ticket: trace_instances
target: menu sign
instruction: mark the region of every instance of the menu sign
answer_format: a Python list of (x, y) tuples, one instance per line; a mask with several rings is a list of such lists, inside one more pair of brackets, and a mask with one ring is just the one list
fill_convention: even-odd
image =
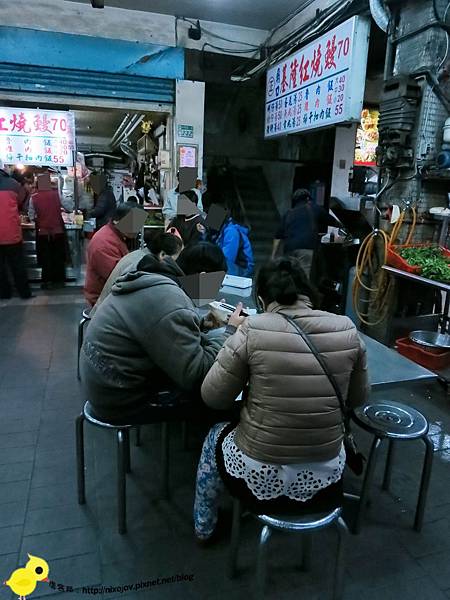
[(361, 17), (353, 17), (269, 69), (267, 73), (265, 127), (265, 137), (269, 138), (273, 136), (328, 126), (338, 123), (359, 120), (362, 107), (367, 61), (369, 22)]
[(376, 155), (376, 149), (378, 145), (379, 135), (378, 129), (379, 111), (374, 109), (370, 109), (364, 108), (361, 114), (361, 122), (357, 129), (355, 155), (354, 165), (363, 166), (377, 166)]
[(20, 163), (24, 165), (30, 165), (54, 167), (64, 167), (73, 166), (73, 155), (75, 148), (75, 125), (73, 113), (37, 109), (33, 110), (18, 108), (0, 107), (0, 159), (6, 164)]

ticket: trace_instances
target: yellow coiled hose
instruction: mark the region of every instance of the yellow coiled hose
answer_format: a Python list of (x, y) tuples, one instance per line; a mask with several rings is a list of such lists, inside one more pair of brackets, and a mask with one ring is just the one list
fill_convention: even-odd
[[(389, 295), (392, 285), (392, 278), (381, 267), (386, 264), (388, 247), (396, 242), (405, 218), (406, 210), (404, 210), (394, 225), (390, 237), (382, 230), (375, 230), (367, 236), (361, 245), (356, 261), (355, 274), (352, 291), (353, 306), (359, 320), (366, 325), (371, 326), (377, 325), (385, 319), (389, 304)], [(412, 221), (404, 244), (410, 244), (414, 233), (417, 221), (417, 214), (414, 207), (410, 207), (412, 214)], [(368, 298), (366, 301), (367, 307), (366, 311), (361, 310), (361, 290), (366, 290)], [(369, 320), (369, 312), (379, 315), (373, 322)], [(365, 282), (371, 281), (370, 286)]]

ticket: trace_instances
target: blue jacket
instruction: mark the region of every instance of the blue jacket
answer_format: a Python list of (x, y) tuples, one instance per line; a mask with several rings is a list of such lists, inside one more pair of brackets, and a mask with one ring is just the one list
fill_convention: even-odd
[[(224, 253), (227, 264), (227, 274), (248, 277), (252, 275), (254, 270), (254, 260), (252, 248), (248, 236), (249, 231), (247, 227), (237, 224), (230, 218), (223, 226), (217, 240), (217, 243)], [(239, 266), (236, 262), (238, 257), (240, 245), (242, 247), (242, 251), (245, 257), (247, 263), (245, 267)]]

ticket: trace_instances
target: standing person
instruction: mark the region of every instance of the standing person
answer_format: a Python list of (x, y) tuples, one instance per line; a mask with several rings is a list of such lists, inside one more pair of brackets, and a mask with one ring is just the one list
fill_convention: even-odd
[(170, 189), (167, 193), (162, 210), (164, 216), (167, 224), (177, 216), (177, 204), (179, 192), (179, 173), (178, 171), (176, 176), (177, 180), (177, 184), (175, 188)]
[(128, 253), (128, 248), (126, 243), (127, 239), (134, 239), (138, 233), (124, 233), (117, 227), (120, 221), (126, 217), (130, 211), (136, 208), (134, 204), (122, 203), (117, 206), (110, 222), (97, 231), (89, 243), (87, 253), (87, 260), (86, 277), (84, 289), (84, 294), (87, 301), (92, 307), (95, 304), (109, 276), (120, 259)]
[(281, 241), (284, 241), (284, 255), (297, 257), (308, 278), (310, 276), (314, 253), (317, 247), (320, 234), (326, 233), (328, 225), (336, 225), (335, 220), (321, 207), (312, 202), (311, 194), (305, 189), (299, 189), (294, 192), (292, 200), (292, 209), (286, 212), (283, 218), (273, 241), (272, 259), (275, 258)]
[(102, 189), (98, 196), (93, 209), (88, 214), (88, 218), (96, 218), (96, 229), (98, 230), (109, 222), (116, 208), (116, 200), (112, 189), (108, 184), (105, 177), (100, 183), (102, 183)]
[(30, 219), (35, 221), (36, 227), (36, 238), (38, 262), (42, 268), (42, 289), (49, 289), (63, 286), (65, 282), (66, 245), (64, 224), (61, 214), (61, 203), (58, 191), (51, 188), (50, 174), (46, 173), (38, 176), (37, 181), (37, 191), (31, 198), (29, 209)]
[(227, 264), (227, 273), (231, 275), (235, 275), (243, 277), (251, 277), (254, 271), (254, 259), (252, 247), (248, 236), (249, 232), (248, 227), (236, 223), (232, 218), (230, 209), (228, 209), (229, 215), (226, 219), (221, 229), (216, 242), (223, 252), (225, 256)]
[(10, 299), (12, 292), (9, 276), (10, 272), (18, 292), (24, 300), (32, 297), (28, 281), (23, 252), (23, 240), (21, 222), (19, 211), (19, 203), (21, 196), (20, 184), (7, 173), (0, 159), (0, 299)]
[(231, 493), (257, 514), (289, 511), (297, 515), (332, 510), (342, 502), (342, 478), (346, 457), (343, 441), (343, 417), (340, 402), (326, 373), (296, 328), (303, 330), (324, 360), (329, 371), (333, 375), (348, 406), (354, 407), (364, 403), (369, 393), (365, 348), (353, 323), (347, 317), (316, 310), (313, 305), (317, 294), (296, 260), (291, 257), (270, 262), (259, 271), (256, 284), (256, 294), (263, 313), (243, 319), (232, 336), (228, 338), (204, 380), (201, 391), (203, 400), (209, 408), (226, 410), (235, 405), (235, 398), (246, 389), (238, 423), (220, 423), (211, 429), (205, 440), (198, 468), (194, 513), (195, 533), (200, 540), (208, 540), (213, 535), (217, 521), (220, 497), (225, 485)]

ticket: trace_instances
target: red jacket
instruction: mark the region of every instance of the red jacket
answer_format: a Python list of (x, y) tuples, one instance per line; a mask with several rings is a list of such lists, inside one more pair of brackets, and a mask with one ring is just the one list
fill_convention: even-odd
[(32, 202), (35, 213), (36, 226), (38, 235), (55, 235), (64, 233), (64, 223), (61, 214), (61, 207), (59, 195), (55, 189), (50, 191), (41, 191), (32, 195)]
[(100, 294), (106, 281), (119, 260), (128, 253), (128, 249), (123, 238), (118, 230), (110, 223), (109, 223), (96, 232), (89, 244), (87, 252), (87, 263), (86, 278), (84, 290), (85, 297), (89, 304), (94, 305)]
[(22, 242), (22, 231), (18, 205), (20, 190), (20, 184), (5, 172), (0, 169), (0, 245), (13, 245)]

